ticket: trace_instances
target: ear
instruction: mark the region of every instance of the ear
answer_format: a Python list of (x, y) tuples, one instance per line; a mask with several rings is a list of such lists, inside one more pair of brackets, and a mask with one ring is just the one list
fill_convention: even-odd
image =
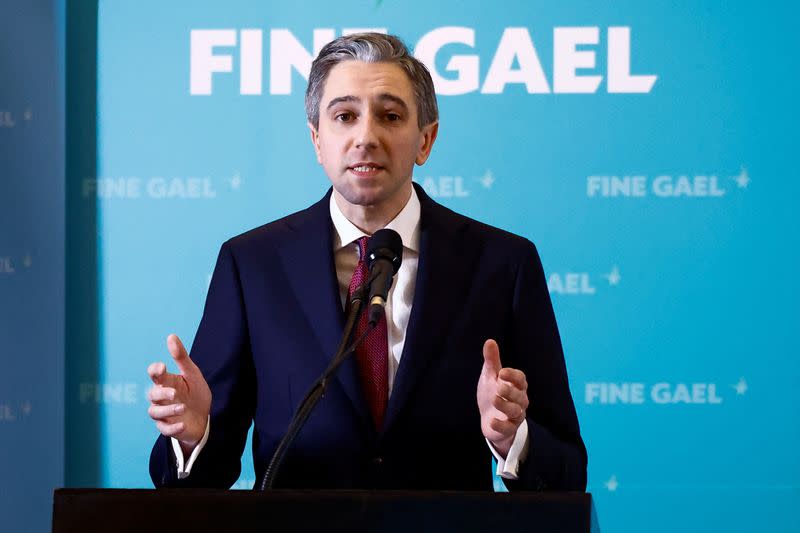
[(320, 152), (319, 135), (318, 130), (309, 122), (307, 122), (310, 132), (311, 141), (314, 147), (316, 154), (318, 163), (322, 164)]
[(417, 165), (423, 165), (429, 157), (432, 147), (436, 139), (438, 132), (438, 120), (422, 127), (421, 134), (417, 155), (415, 160)]

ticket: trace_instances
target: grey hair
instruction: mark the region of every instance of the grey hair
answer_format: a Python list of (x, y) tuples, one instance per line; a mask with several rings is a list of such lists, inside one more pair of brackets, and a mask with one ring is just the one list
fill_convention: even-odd
[(305, 95), (305, 106), (307, 118), (316, 130), (319, 126), (320, 106), (325, 83), (331, 69), (342, 61), (355, 60), (371, 63), (386, 62), (399, 65), (404, 70), (412, 84), (417, 108), (418, 126), (421, 128), (438, 120), (438, 109), (433, 82), (430, 73), (423, 63), (411, 55), (407, 47), (398, 37), (379, 33), (368, 32), (354, 34), (337, 38), (324, 46), (312, 63), (308, 84)]

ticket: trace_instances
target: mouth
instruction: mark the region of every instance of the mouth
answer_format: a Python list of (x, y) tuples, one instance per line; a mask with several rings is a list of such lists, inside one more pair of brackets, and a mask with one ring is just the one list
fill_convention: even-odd
[(375, 163), (369, 162), (359, 162), (354, 164), (347, 167), (348, 171), (355, 175), (359, 177), (371, 177), (375, 176), (381, 172), (385, 168)]

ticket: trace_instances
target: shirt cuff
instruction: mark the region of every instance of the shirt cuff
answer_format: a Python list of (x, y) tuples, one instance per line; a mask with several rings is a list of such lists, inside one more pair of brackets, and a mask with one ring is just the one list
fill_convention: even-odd
[(517, 480), (519, 468), (520, 464), (526, 459), (529, 447), (528, 430), (527, 420), (523, 420), (518, 429), (511, 447), (505, 460), (487, 438), (486, 441), (497, 462), (496, 474), (504, 479)]
[(184, 479), (189, 476), (192, 467), (202, 449), (207, 442), (210, 430), (210, 415), (209, 415), (204, 435), (199, 443), (194, 448), (189, 458), (188, 462), (185, 463), (184, 459), (184, 455), (179, 441), (173, 437), (171, 438), (173, 450), (176, 457), (177, 475), (179, 479)]

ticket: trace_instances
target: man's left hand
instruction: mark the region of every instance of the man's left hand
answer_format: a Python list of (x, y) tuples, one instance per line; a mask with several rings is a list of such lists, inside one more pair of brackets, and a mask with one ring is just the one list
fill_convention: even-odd
[(495, 340), (488, 338), (483, 347), (484, 362), (477, 389), (477, 401), (481, 417), (481, 427), (483, 434), (503, 457), (507, 456), (520, 425), (525, 419), (528, 406), (527, 383), (525, 374), (520, 370), (502, 367), (500, 360), (499, 347)]

